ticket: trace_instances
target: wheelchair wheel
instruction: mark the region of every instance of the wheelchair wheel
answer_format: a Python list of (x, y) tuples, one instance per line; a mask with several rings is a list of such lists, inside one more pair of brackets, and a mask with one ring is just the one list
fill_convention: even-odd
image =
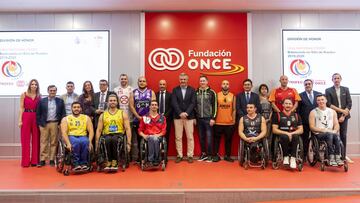
[(349, 169), (347, 161), (345, 161), (344, 164), (344, 171), (347, 172), (348, 172), (348, 168)]
[(127, 142), (127, 137), (126, 135), (122, 135), (122, 137), (119, 137), (118, 142), (118, 163), (121, 163), (121, 170), (124, 172), (128, 165), (128, 159)]
[(56, 166), (56, 170), (60, 173), (62, 173), (64, 168), (65, 156), (65, 147), (62, 141), (60, 140), (58, 140), (58, 144), (55, 160)]
[(63, 172), (64, 176), (69, 176), (70, 175), (70, 171), (67, 169), (66, 168)]
[(264, 155), (265, 167), (267, 166), (270, 159), (270, 155), (269, 146), (267, 138), (263, 138), (262, 145), (263, 146), (262, 149), (262, 154)]
[(246, 146), (243, 151), (244, 153), (244, 157), (243, 166), (245, 170), (248, 170), (249, 167), (250, 151), (248, 146)]
[(161, 167), (162, 171), (165, 171), (166, 165), (165, 161), (166, 163), (165, 159), (164, 162), (163, 162)]
[(272, 165), (273, 169), (278, 169), (283, 158), (283, 154), (281, 144), (279, 143), (279, 139), (277, 138), (275, 138), (274, 149), (274, 153)]
[(244, 141), (240, 139), (238, 150), (238, 156), (239, 166), (243, 166), (244, 160)]
[(323, 161), (320, 166), (320, 170), (323, 171), (325, 171), (325, 163)]
[(315, 166), (319, 159), (319, 145), (318, 141), (316, 137), (313, 137), (316, 135), (314, 135), (310, 137), (309, 144), (309, 148), (307, 156), (310, 166)]
[(144, 139), (141, 139), (140, 146), (140, 162), (141, 170), (144, 170), (145, 168), (145, 164), (147, 160), (147, 151), (146, 147), (147, 147)]
[(303, 165), (304, 155), (303, 146), (303, 142), (301, 137), (299, 137), (299, 143), (297, 147), (296, 157), (297, 165)]

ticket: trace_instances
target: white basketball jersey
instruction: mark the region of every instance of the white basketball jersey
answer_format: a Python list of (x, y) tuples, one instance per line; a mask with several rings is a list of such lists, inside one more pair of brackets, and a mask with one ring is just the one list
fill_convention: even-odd
[(322, 110), (317, 107), (317, 108), (314, 109), (315, 113), (315, 126), (318, 128), (324, 129), (328, 129), (333, 130), (334, 123), (333, 122), (333, 110), (329, 108), (327, 108), (324, 110)]
[(117, 95), (119, 99), (119, 103), (120, 109), (124, 111), (129, 116), (129, 120), (131, 121), (133, 120), (133, 116), (129, 108), (129, 102), (130, 94), (133, 90), (134, 89), (130, 86), (125, 87), (127, 88), (123, 88), (120, 86), (114, 88), (114, 91)]

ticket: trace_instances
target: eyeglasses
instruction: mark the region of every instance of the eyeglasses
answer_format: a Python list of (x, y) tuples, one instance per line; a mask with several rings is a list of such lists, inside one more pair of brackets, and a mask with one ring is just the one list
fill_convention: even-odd
[(308, 86), (312, 85), (310, 84), (312, 83), (306, 83), (303, 85)]

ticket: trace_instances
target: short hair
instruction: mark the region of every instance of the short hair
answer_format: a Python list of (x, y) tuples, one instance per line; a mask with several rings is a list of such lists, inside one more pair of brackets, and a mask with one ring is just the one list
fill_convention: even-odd
[(54, 85), (49, 85), (47, 89), (48, 91), (52, 88), (55, 88), (57, 91), (57, 87)]
[(316, 100), (318, 97), (325, 97), (326, 99), (326, 95), (324, 94), (319, 94), (316, 96)]
[(190, 77), (184, 72), (183, 72), (179, 74), (179, 77), (185, 76), (186, 77)]
[(73, 81), (69, 81), (65, 84), (67, 85), (71, 84), (74, 85), (74, 82)]
[(260, 94), (262, 87), (265, 87), (268, 93), (269, 91), (269, 89), (267, 85), (266, 84), (262, 84), (258, 87), (260, 88), (258, 90)]
[(157, 100), (151, 100), (150, 104), (154, 102), (158, 104)]
[(101, 79), (99, 82), (99, 83), (104, 82), (107, 84), (108, 84), (108, 81), (104, 79)]
[(245, 79), (243, 82), (244, 85), (246, 82), (250, 82), (251, 86), (253, 84), (251, 79)]
[(308, 81), (310, 81), (313, 85), (313, 80), (311, 79), (306, 79), (305, 78), (304, 83)]
[(332, 80), (334, 77), (334, 76), (338, 75), (340, 78), (341, 79), (342, 79), (342, 75), (341, 77), (340, 73), (334, 73), (332, 76)]
[(117, 102), (117, 108), (120, 108), (119, 99), (116, 93), (110, 93), (107, 99), (107, 103), (109, 101), (110, 97), (115, 97)]
[(124, 73), (120, 74), (120, 77), (124, 77), (122, 76), (128, 77), (128, 75)]
[(80, 102), (76, 101), (72, 103), (71, 106), (72, 107), (77, 104), (79, 104), (82, 109), (82, 106)]
[(253, 102), (251, 102), (246, 105), (246, 106), (249, 105), (253, 105), (256, 109), (256, 104)]
[(207, 82), (208, 80), (208, 79), (206, 75), (200, 75), (199, 80), (201, 78), (205, 78)]

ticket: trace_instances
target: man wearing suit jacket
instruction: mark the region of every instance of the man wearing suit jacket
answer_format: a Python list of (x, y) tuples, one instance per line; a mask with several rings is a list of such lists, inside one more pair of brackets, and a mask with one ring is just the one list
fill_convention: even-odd
[(115, 94), (115, 92), (109, 91), (108, 90), (108, 81), (104, 79), (101, 79), (99, 82), (99, 86), (100, 92), (95, 93), (94, 96), (94, 103), (95, 109), (94, 128), (95, 129), (97, 128), (98, 120), (101, 114), (106, 110), (107, 106), (107, 101), (110, 94)]
[(246, 110), (247, 104), (251, 103), (255, 105), (257, 109), (257, 113), (260, 113), (261, 111), (261, 107), (260, 102), (259, 95), (251, 91), (252, 87), (253, 87), (252, 80), (248, 79), (245, 79), (243, 82), (243, 86), (244, 92), (240, 92), (236, 97), (236, 109), (237, 121), (239, 121), (242, 116), (247, 115), (247, 111)]
[(183, 160), (183, 151), (182, 142), (183, 130), (185, 129), (186, 134), (187, 138), (187, 155), (189, 163), (193, 163), (194, 143), (194, 135), (193, 137), (195, 113), (194, 111), (195, 105), (195, 88), (188, 86), (188, 76), (186, 73), (182, 73), (179, 75), (180, 85), (174, 88), (172, 92), (172, 96), (171, 101), (174, 113), (175, 140), (176, 143), (177, 157), (175, 162), (178, 163)]
[(301, 100), (298, 107), (298, 112), (301, 117), (303, 124), (303, 128), (304, 132), (302, 137), (304, 145), (304, 157), (307, 157), (309, 140), (310, 127), (309, 126), (309, 115), (311, 111), (317, 107), (316, 97), (321, 94), (320, 92), (316, 91), (313, 90), (313, 81), (310, 79), (306, 79), (304, 82), (305, 91), (300, 93)]
[[(346, 147), (347, 141), (346, 137), (347, 131), (348, 120), (350, 117), (350, 112), (352, 105), (352, 101), (349, 90), (348, 88), (340, 85), (342, 78), (340, 74), (335, 72), (332, 76), (332, 80), (334, 84), (335, 85), (325, 90), (325, 94), (328, 102), (328, 106), (337, 112), (339, 124), (340, 124), (340, 138), (344, 146), (344, 151), (346, 155)], [(350, 163), (354, 162), (347, 157), (346, 158)]]
[[(66, 115), (64, 101), (61, 99), (56, 97), (57, 89), (56, 85), (50, 85), (47, 90), (49, 95), (48, 97), (42, 99), (37, 107), (36, 114), (37, 123), (40, 129), (40, 162), (39, 167), (44, 166), (47, 159), (50, 159), (50, 165), (52, 166), (56, 165), (54, 161), (56, 153), (58, 130), (58, 126), (60, 123), (62, 118)], [(49, 142), (50, 144), (50, 150), (49, 147)]]
[(166, 80), (160, 80), (159, 83), (159, 92), (156, 93), (156, 99), (158, 103), (159, 109), (158, 107), (158, 112), (159, 114), (163, 114), (166, 118), (166, 132), (165, 137), (168, 144), (169, 146), (169, 138), (171, 129), (171, 125), (173, 121), (173, 113), (171, 103), (171, 99), (172, 95), (170, 91), (169, 93), (167, 90), (167, 85)]

